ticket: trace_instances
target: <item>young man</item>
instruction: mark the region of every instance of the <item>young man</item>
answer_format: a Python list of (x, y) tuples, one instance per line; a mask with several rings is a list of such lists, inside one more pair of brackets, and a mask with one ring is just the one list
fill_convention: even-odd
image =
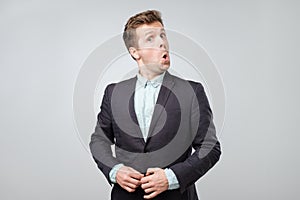
[[(103, 99), (95, 131), (92, 135), (90, 145), (92, 155), (98, 166), (105, 176), (110, 184), (114, 184), (111, 196), (112, 200), (162, 199), (167, 200), (194, 200), (198, 199), (194, 183), (210, 169), (219, 159), (221, 153), (214, 126), (210, 107), (202, 84), (190, 81), (186, 81), (172, 75), (167, 71), (170, 66), (169, 46), (160, 13), (154, 10), (150, 10), (138, 14), (130, 18), (125, 26), (123, 37), (126, 46), (131, 56), (137, 63), (139, 71), (136, 77), (114, 84), (107, 86)], [(116, 157), (112, 155), (111, 147), (114, 143), (116, 148)], [(195, 151), (192, 154), (192, 147)]]

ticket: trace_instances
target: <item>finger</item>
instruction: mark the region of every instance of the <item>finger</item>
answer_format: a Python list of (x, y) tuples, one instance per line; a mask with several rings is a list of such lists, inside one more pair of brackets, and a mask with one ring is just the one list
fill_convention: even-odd
[(153, 184), (148, 182), (149, 183), (146, 183), (141, 185), (142, 189), (145, 189), (143, 190), (153, 187)]
[(134, 185), (131, 185), (125, 182), (119, 183), (119, 185), (124, 189), (129, 192), (134, 192), (135, 190)]
[(136, 189), (138, 186), (134, 184), (130, 183), (126, 182), (128, 183), (124, 183), (125, 186), (131, 188), (132, 189)]
[(141, 184), (140, 180), (138, 180), (130, 177), (124, 181), (126, 181), (126, 182), (137, 186), (141, 185)]
[(150, 182), (152, 179), (153, 175), (151, 175), (141, 178), (140, 182), (142, 183), (140, 184), (144, 184)]
[(144, 199), (149, 199), (153, 198), (159, 194), (157, 192), (153, 192), (147, 195), (144, 195)]
[(130, 192), (134, 192), (136, 190), (127, 186), (122, 186), (122, 189), (123, 187), (126, 191)]
[(144, 175), (140, 173), (133, 172), (128, 174), (130, 175), (129, 176), (135, 179), (140, 180), (143, 176), (144, 178)]
[(144, 174), (143, 174), (136, 170), (130, 167), (129, 166), (129, 171), (130, 173), (129, 174), (133, 176), (133, 177), (137, 179), (142, 179), (140, 178), (144, 177)]
[(153, 187), (151, 187), (146, 189), (143, 191), (147, 194), (151, 193), (157, 190)]

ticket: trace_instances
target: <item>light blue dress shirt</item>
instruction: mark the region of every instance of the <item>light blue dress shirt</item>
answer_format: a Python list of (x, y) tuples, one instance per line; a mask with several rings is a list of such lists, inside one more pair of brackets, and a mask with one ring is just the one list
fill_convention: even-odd
[[(135, 91), (134, 100), (134, 105), (137, 118), (144, 140), (147, 141), (148, 133), (152, 117), (154, 109), (158, 96), (163, 80), (165, 73), (158, 76), (151, 80), (147, 80), (146, 78), (142, 76), (138, 72)], [(168, 168), (164, 170), (168, 180), (169, 190), (176, 189), (180, 187), (176, 176), (172, 170)], [(122, 164), (118, 164), (113, 167), (109, 174), (112, 183), (116, 183), (116, 174), (119, 169), (124, 165)]]

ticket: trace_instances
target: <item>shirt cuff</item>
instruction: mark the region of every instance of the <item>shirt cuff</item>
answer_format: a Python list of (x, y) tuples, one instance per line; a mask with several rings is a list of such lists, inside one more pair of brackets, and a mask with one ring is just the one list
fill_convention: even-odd
[(172, 190), (177, 189), (180, 187), (179, 183), (175, 174), (171, 169), (167, 168), (165, 169), (164, 169), (166, 177), (167, 177), (168, 181), (168, 190)]
[(116, 174), (119, 169), (123, 166), (125, 165), (122, 164), (118, 164), (114, 166), (109, 173), (109, 177), (111, 182), (115, 184), (116, 182)]

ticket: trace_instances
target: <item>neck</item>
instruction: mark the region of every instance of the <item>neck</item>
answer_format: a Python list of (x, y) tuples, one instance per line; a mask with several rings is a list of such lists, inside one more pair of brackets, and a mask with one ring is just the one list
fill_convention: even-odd
[(151, 80), (158, 76), (162, 74), (163, 72), (160, 73), (150, 72), (146, 70), (139, 69), (139, 71), (140, 75), (144, 77), (148, 80)]

